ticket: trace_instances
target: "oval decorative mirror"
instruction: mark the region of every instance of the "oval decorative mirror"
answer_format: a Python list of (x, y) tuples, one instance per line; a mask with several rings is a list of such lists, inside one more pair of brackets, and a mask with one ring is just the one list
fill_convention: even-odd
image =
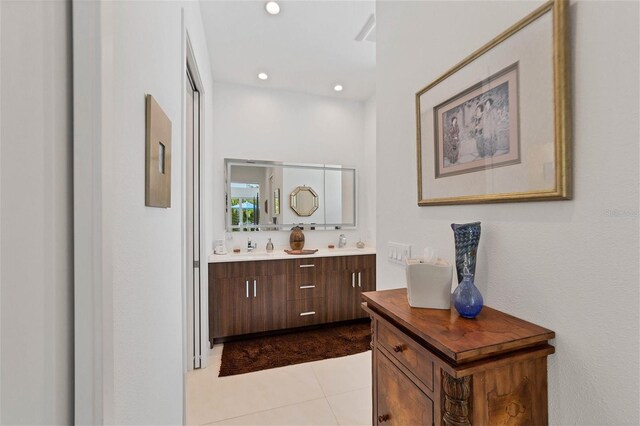
[(305, 217), (310, 216), (318, 209), (319, 205), (317, 193), (310, 187), (304, 186), (299, 186), (290, 194), (290, 207), (295, 211), (297, 215)]

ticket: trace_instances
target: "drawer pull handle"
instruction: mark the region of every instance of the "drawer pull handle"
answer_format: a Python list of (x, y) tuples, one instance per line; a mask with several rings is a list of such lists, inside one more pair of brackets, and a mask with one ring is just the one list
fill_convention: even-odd
[(310, 312), (306, 312), (300, 313), (300, 316), (305, 316), (314, 315), (317, 313), (314, 311), (308, 311)]
[(361, 287), (362, 287), (361, 280), (361, 272), (358, 272), (358, 286)]
[(246, 297), (249, 298), (249, 281), (247, 280), (245, 281), (246, 287)]
[(379, 423), (383, 423), (389, 420), (390, 416), (387, 414), (382, 415), (378, 416), (378, 421)]
[(306, 289), (315, 288), (315, 285), (303, 285), (298, 288), (302, 289)]
[(402, 345), (397, 345), (393, 347), (393, 351), (397, 353), (402, 352), (404, 348), (403, 347)]
[(352, 272), (352, 287), (355, 288), (355, 272)]
[(315, 267), (315, 265), (313, 264), (307, 264), (305, 265), (299, 265), (300, 268), (308, 268)]

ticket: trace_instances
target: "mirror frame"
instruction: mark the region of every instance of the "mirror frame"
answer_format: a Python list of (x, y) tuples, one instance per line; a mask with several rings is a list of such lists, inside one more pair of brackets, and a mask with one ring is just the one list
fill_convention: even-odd
[[(342, 223), (327, 223), (303, 224), (305, 230), (328, 230), (355, 229), (357, 226), (358, 204), (358, 179), (357, 168), (350, 166), (332, 165), (301, 163), (292, 163), (275, 161), (225, 158), (225, 177), (224, 181), (225, 189), (224, 193), (225, 219), (225, 232), (234, 232), (243, 231), (243, 228), (255, 228), (251, 231), (274, 231), (279, 230), (288, 232), (292, 227), (301, 225), (298, 223), (269, 224), (250, 226), (244, 225), (235, 227), (230, 225), (231, 219), (231, 212), (229, 207), (231, 190), (231, 181), (230, 179), (232, 166), (246, 166), (275, 167), (332, 171), (353, 171), (353, 221)], [(282, 208), (282, 200), (280, 200), (280, 211)]]
[[(290, 207), (301, 217), (309, 217), (317, 210), (319, 206), (318, 195), (311, 187), (305, 186), (298, 186), (290, 195)], [(305, 192), (309, 192), (313, 198), (313, 204), (308, 212), (299, 212), (297, 204), (297, 195), (304, 191)]]

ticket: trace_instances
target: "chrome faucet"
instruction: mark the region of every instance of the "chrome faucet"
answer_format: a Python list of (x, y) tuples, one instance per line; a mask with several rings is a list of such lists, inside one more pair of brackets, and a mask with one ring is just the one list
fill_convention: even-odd
[(346, 237), (344, 234), (340, 234), (339, 238), (338, 245), (339, 248), (343, 248), (346, 247), (347, 241), (346, 242)]
[(250, 252), (257, 247), (257, 243), (256, 242), (252, 242), (251, 238), (249, 236), (247, 246), (247, 251)]

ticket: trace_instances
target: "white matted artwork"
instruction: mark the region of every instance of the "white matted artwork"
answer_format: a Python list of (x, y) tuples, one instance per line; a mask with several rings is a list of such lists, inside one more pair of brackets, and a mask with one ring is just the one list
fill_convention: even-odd
[(418, 205), (428, 205), (566, 199), (571, 197), (570, 172), (570, 105), (568, 69), (568, 19), (565, 2), (558, 0), (547, 3), (475, 52), (416, 94), (418, 185)]
[(492, 167), (503, 166), (520, 163), (518, 121), (518, 63), (515, 63), (434, 108), (434, 126), (436, 179), (452, 175), (472, 172)]

